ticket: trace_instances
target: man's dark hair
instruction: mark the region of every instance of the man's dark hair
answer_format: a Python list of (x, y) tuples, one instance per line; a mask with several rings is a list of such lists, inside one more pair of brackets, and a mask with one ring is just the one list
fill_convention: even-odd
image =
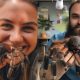
[(69, 8), (69, 19), (70, 17), (71, 10), (74, 5), (79, 3), (80, 5), (80, 0), (78, 1), (76, 1), (71, 4)]
[(70, 20), (70, 16), (72, 8), (75, 4), (80, 4), (80, 0), (78, 1), (76, 1), (71, 4), (69, 8), (69, 19), (67, 27), (67, 31), (65, 35), (65, 37), (69, 37), (74, 35), (73, 29), (74, 30), (71, 26)]

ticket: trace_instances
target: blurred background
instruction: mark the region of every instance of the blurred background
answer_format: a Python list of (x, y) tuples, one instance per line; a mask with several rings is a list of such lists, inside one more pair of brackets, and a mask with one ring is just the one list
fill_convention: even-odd
[(65, 32), (66, 30), (66, 28), (68, 20), (68, 11), (69, 7), (72, 2), (77, 1), (75, 0), (35, 0), (35, 2), (38, 8), (38, 15), (39, 21), (38, 19), (39, 23), (39, 35), (40, 37), (42, 32), (46, 32), (47, 36), (50, 38), (55, 34), (59, 33), (60, 32)]

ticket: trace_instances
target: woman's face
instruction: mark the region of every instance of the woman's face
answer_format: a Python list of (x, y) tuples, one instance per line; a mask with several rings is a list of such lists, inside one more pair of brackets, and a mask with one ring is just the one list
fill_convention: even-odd
[(0, 9), (0, 42), (3, 43), (9, 44), (13, 44), (14, 47), (25, 47), (23, 48), (26, 54), (27, 55), (28, 55), (35, 49), (37, 42), (38, 31), (37, 16), (37, 12), (35, 8), (34, 8), (31, 4), (27, 3), (22, 2), (24, 3), (19, 2), (19, 3), (12, 5), (11, 5), (7, 3), (6, 4), (6, 5), (1, 8)]

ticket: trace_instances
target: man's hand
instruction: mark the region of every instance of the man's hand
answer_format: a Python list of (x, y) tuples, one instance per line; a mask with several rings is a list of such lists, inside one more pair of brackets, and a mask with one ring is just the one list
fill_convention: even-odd
[(75, 56), (75, 64), (80, 67), (80, 55), (78, 55), (77, 53), (73, 56)]
[[(58, 41), (58, 44), (54, 44), (50, 49), (53, 51), (53, 49), (55, 49), (56, 48), (59, 52), (59, 54), (63, 55), (64, 61), (67, 65), (73, 65), (74, 63), (75, 58), (73, 53), (69, 51), (67, 47), (66, 48), (65, 43), (59, 43)], [(53, 52), (53, 53), (54, 53), (55, 52)], [(54, 55), (53, 54), (53, 56), (54, 56)]]
[[(55, 56), (55, 55), (59, 55), (63, 56), (62, 57), (58, 59), (58, 57), (56, 56), (56, 68), (57, 66), (56, 70), (57, 68), (56, 76), (56, 80), (59, 80), (72, 65), (73, 67), (75, 60), (75, 54), (67, 49), (69, 48), (67, 47), (65, 42), (61, 41), (59, 42), (58, 40), (57, 42), (53, 44), (50, 48), (50, 51), (52, 55), (51, 54), (51, 58), (53, 61)], [(63, 63), (61, 61), (62, 59)], [(55, 52), (55, 50), (56, 50), (56, 51)], [(52, 58), (53, 58), (53, 59), (52, 59)]]

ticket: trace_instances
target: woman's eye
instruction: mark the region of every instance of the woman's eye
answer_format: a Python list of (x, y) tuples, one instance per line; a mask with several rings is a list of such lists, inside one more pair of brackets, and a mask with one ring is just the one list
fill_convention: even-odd
[(5, 30), (10, 30), (13, 26), (14, 25), (7, 23), (3, 23), (5, 24), (1, 24), (0, 27)]
[(32, 33), (35, 29), (31, 26), (26, 26), (22, 28), (23, 31), (27, 33)]

